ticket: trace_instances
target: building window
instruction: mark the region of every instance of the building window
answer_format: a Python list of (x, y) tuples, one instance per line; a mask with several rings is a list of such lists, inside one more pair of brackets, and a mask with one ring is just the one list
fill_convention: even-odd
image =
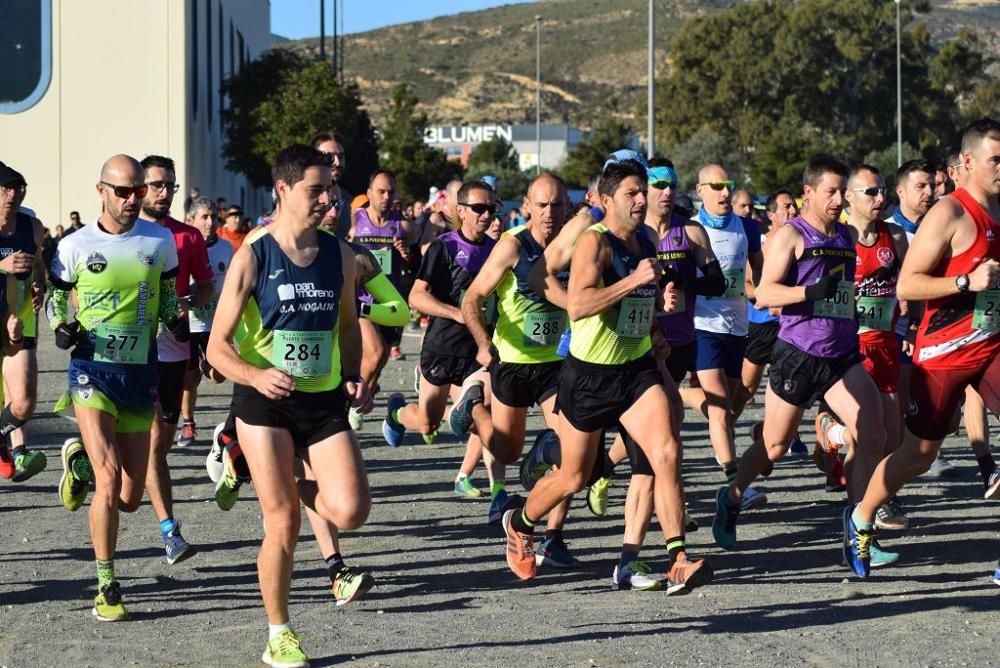
[(214, 113), (214, 95), (213, 72), (213, 53), (211, 41), (212, 39), (212, 23), (211, 0), (206, 1), (206, 9), (205, 13), (206, 21), (206, 73), (207, 93), (206, 97), (207, 121), (208, 130), (211, 131)]
[(199, 43), (198, 20), (198, 0), (191, 0), (191, 57), (192, 89), (191, 93), (192, 101), (192, 112), (195, 119), (197, 118), (199, 91)]
[(51, 36), (51, 0), (15, 0), (4, 3), (2, 36), (0, 40), (0, 61), (3, 65), (0, 74), (0, 113), (17, 113), (28, 109), (36, 104), (46, 92), (51, 78), (52, 63)]

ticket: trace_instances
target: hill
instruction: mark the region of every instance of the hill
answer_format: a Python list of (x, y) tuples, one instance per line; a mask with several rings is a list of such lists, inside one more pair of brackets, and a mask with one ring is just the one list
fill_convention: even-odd
[[(587, 129), (593, 114), (610, 106), (629, 117), (646, 90), (647, 0), (542, 0), (536, 3), (512, 5), (397, 25), (345, 37), (344, 77), (356, 81), (376, 126), (387, 111), (390, 90), (401, 81), (412, 86), (433, 124), (518, 123), (534, 121), (535, 89), (535, 15), (541, 15), (542, 122), (564, 122)], [(965, 28), (976, 30), (990, 55), (1000, 58), (1000, 35), (992, 28), (1000, 24), (1000, 3), (983, 0), (933, 0), (934, 11), (922, 17), (938, 44)], [(720, 11), (750, 0), (656, 0), (656, 72), (662, 75), (670, 39), (687, 19)], [(275, 42), (274, 46), (318, 58), (319, 38)]]

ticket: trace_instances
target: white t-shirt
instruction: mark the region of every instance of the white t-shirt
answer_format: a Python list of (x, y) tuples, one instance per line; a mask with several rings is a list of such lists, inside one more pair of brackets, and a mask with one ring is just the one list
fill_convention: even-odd
[[(710, 297), (698, 296), (695, 303), (694, 326), (696, 330), (740, 336), (746, 336), (748, 329), (747, 302), (745, 291), (745, 283), (749, 244), (743, 221), (738, 216), (730, 215), (725, 226), (719, 229), (703, 225), (726, 281), (726, 291), (721, 297)], [(697, 216), (692, 219), (701, 222)]]
[(212, 299), (206, 306), (192, 308), (189, 313), (190, 329), (193, 333), (211, 332), (212, 322), (227, 272), (233, 256), (234, 250), (231, 244), (215, 236), (214, 241), (206, 243), (210, 265), (212, 269), (215, 294)]

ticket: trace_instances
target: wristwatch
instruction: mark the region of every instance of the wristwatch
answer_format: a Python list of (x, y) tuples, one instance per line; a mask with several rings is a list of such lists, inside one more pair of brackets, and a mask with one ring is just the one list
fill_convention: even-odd
[(969, 291), (970, 285), (970, 280), (968, 274), (962, 274), (955, 277), (955, 284), (960, 293), (965, 293)]
[(358, 313), (359, 317), (366, 318), (370, 317), (371, 309), (371, 304), (367, 302), (363, 302), (359, 300), (358, 305)]

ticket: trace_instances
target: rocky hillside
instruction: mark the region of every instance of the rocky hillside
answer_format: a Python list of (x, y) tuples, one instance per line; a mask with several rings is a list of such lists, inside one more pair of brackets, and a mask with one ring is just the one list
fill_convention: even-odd
[[(609, 103), (628, 114), (646, 90), (647, 0), (541, 0), (535, 3), (505, 6), (383, 28), (346, 37), (345, 76), (357, 82), (376, 125), (386, 111), (390, 92), (395, 83), (406, 82), (414, 89), (434, 124), (514, 123), (533, 122), (535, 93), (535, 15), (541, 15), (542, 108), (544, 122), (565, 122), (587, 128), (593, 111)], [(1000, 3), (995, 0), (933, 0), (934, 11), (925, 18), (936, 41), (944, 41), (963, 27), (976, 30), (992, 55), (1000, 57)], [(746, 0), (656, 0), (657, 71), (662, 73), (669, 39), (688, 18), (723, 10)], [(319, 39), (275, 41), (275, 46), (318, 56)]]

